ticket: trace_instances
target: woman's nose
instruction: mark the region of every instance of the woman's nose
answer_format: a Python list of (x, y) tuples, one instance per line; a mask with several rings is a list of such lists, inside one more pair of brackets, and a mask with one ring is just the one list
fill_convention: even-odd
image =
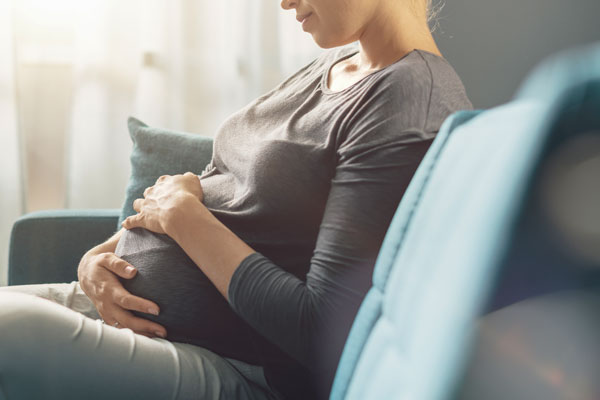
[(281, 7), (286, 10), (289, 10), (297, 7), (297, 2), (293, 0), (282, 0), (281, 3)]

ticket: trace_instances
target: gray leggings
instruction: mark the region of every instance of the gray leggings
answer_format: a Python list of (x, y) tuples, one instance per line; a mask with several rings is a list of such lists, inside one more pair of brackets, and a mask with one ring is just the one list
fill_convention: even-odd
[(158, 338), (151, 339), (134, 333), (129, 329), (119, 329), (103, 324), (94, 306), (76, 282), (68, 284), (29, 285), (0, 288), (0, 400), (27, 399), (268, 399), (280, 398), (266, 383), (262, 367), (224, 358), (210, 351), (190, 344), (174, 343)]

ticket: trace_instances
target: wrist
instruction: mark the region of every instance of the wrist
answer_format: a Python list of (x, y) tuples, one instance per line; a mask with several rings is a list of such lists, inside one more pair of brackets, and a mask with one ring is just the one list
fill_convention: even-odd
[(189, 193), (183, 193), (178, 200), (176, 207), (173, 207), (166, 216), (164, 227), (163, 226), (165, 233), (176, 241), (179, 234), (187, 229), (189, 225), (195, 224), (199, 217), (204, 212), (210, 213), (202, 203), (199, 198)]
[(85, 286), (85, 282), (86, 278), (85, 274), (88, 266), (92, 257), (94, 257), (97, 253), (95, 248), (91, 249), (83, 255), (79, 263), (77, 270), (77, 274), (78, 280), (80, 283), (80, 285)]
[(255, 251), (221, 222), (197, 199), (193, 201), (186, 202), (184, 207), (177, 207), (182, 211), (173, 214), (165, 231), (186, 253), (210, 280), (220, 293), (227, 299), (229, 283), (234, 272), (245, 258)]

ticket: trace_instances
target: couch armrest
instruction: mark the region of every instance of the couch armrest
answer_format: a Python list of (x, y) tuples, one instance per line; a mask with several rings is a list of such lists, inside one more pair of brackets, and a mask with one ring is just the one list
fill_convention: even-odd
[(77, 279), (77, 267), (81, 258), (86, 251), (109, 238), (115, 231), (120, 213), (119, 209), (107, 209), (105, 210), (54, 210), (35, 212), (23, 216), (15, 222), (12, 229), (9, 250), (8, 281), (9, 285), (64, 282), (69, 282)]

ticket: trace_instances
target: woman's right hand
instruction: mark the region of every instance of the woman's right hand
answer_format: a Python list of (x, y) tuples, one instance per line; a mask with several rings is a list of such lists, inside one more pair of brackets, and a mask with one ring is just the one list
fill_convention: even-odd
[(124, 288), (118, 278), (132, 279), (138, 272), (134, 267), (111, 252), (92, 253), (88, 252), (82, 259), (79, 265), (78, 272), (79, 283), (82, 289), (91, 300), (105, 323), (111, 325), (116, 325), (120, 328), (128, 328), (139, 334), (149, 337), (166, 337), (167, 333), (164, 327), (152, 321), (135, 316), (131, 311), (136, 311), (158, 315), (159, 307), (153, 302), (133, 295)]

